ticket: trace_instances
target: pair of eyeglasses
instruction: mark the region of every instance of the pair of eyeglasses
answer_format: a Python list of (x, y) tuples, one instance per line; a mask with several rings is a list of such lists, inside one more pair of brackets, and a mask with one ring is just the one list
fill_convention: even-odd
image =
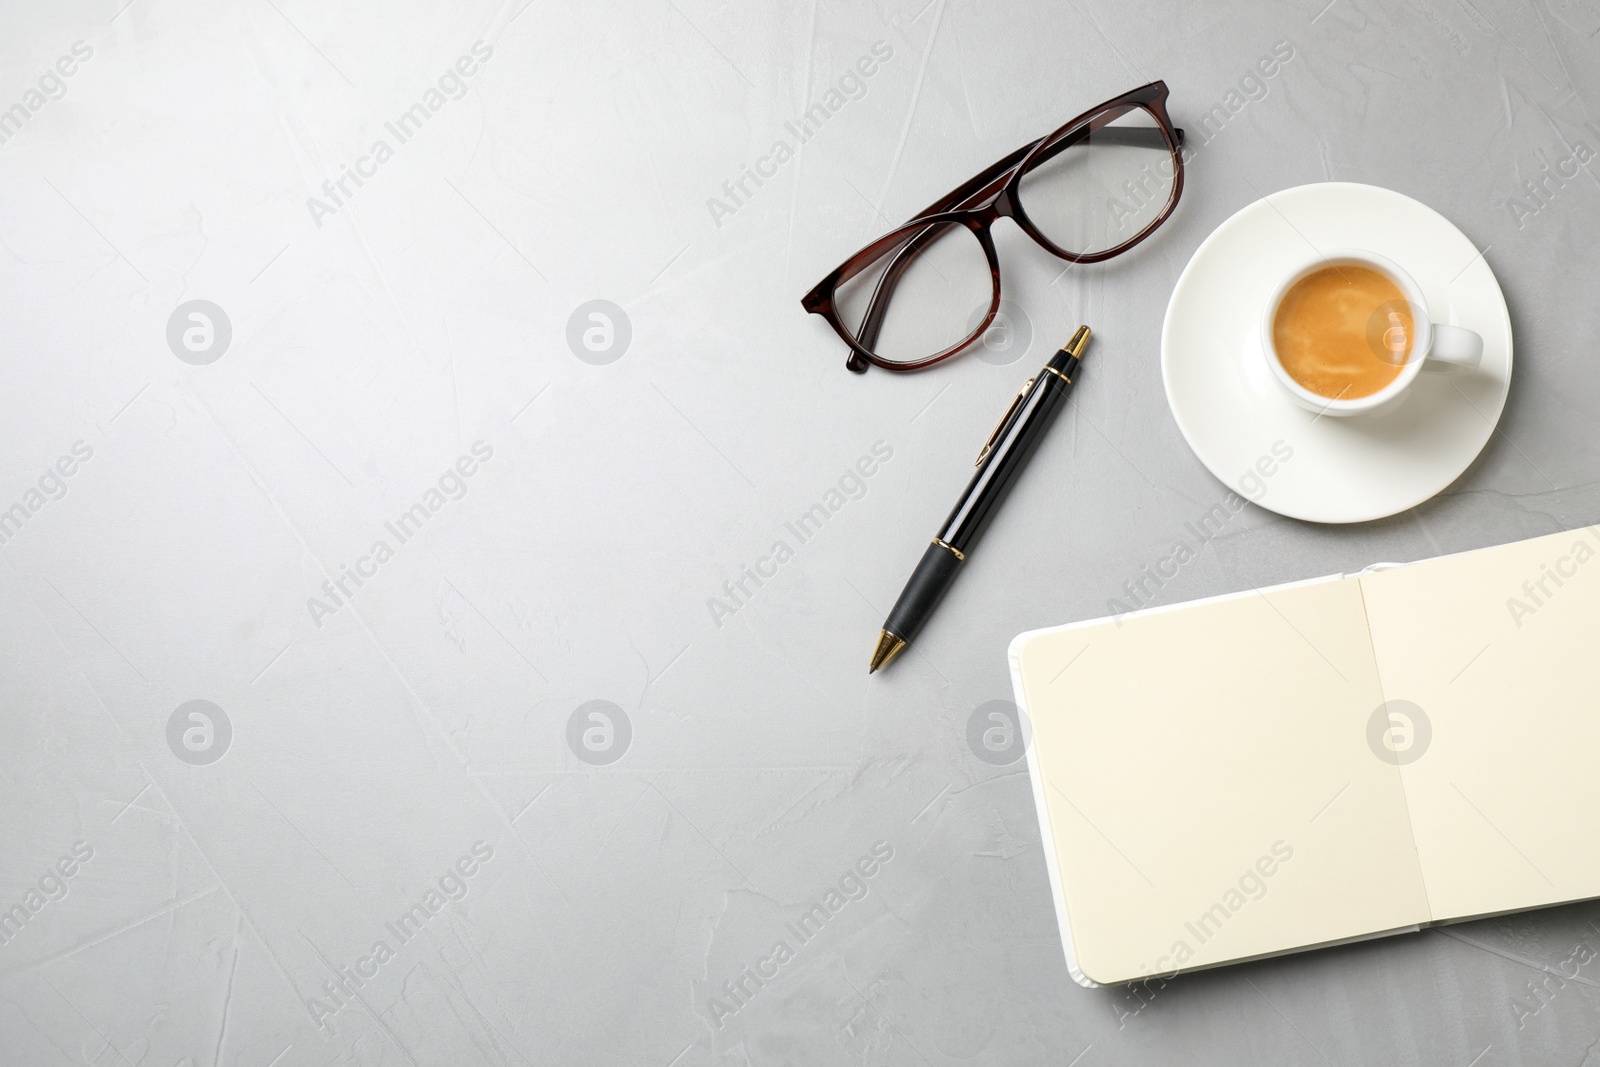
[(851, 349), (846, 367), (862, 374), (869, 364), (896, 371), (919, 370), (957, 354), (982, 336), (994, 321), (1002, 299), (999, 265), (990, 230), (999, 218), (1011, 218), (1035, 242), (1057, 257), (1075, 263), (1095, 263), (1114, 257), (1140, 243), (1172, 214), (1183, 189), (1183, 130), (1174, 128), (1166, 111), (1167, 86), (1158, 80), (1103, 103), (1042, 138), (1017, 149), (923, 210), (911, 221), (858, 250), (801, 299), (806, 312), (822, 315)]

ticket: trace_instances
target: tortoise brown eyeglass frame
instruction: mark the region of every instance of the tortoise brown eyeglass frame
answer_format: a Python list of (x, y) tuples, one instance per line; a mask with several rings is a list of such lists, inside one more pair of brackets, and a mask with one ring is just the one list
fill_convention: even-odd
[[(807, 312), (822, 315), (851, 350), (846, 366), (854, 373), (864, 373), (869, 364), (896, 371), (917, 371), (956, 355), (982, 336), (993, 322), (1002, 300), (999, 262), (989, 229), (999, 218), (1010, 217), (1036, 243), (1055, 256), (1073, 263), (1096, 263), (1115, 257), (1143, 241), (1173, 213), (1183, 190), (1183, 131), (1173, 126), (1166, 108), (1168, 89), (1164, 81), (1155, 81), (1098, 105), (1045, 136), (1019, 148), (930, 205), (909, 222), (865, 246), (822, 279), (800, 302)], [(1046, 237), (1028, 216), (1019, 199), (1019, 185), (1031, 169), (1090, 137), (1112, 122), (1141, 108), (1157, 121), (1156, 128), (1106, 131), (1105, 135), (1150, 136), (1158, 129), (1169, 152), (1174, 172), (1169, 199), (1152, 221), (1129, 239), (1109, 249), (1087, 253), (1062, 248)], [(912, 261), (941, 235), (958, 226), (970, 228), (983, 248), (992, 277), (992, 298), (987, 312), (975, 331), (950, 348), (918, 360), (894, 361), (881, 358), (870, 349), (877, 342), (893, 292)], [(867, 305), (860, 330), (853, 335), (836, 306), (837, 288), (891, 253)]]

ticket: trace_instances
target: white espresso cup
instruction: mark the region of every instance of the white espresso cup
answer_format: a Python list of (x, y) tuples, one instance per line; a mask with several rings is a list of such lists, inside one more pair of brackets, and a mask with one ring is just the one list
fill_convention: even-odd
[[(1261, 321), (1261, 343), (1271, 374), (1292, 400), (1311, 411), (1332, 416), (1350, 416), (1374, 411), (1394, 403), (1416, 380), (1425, 363), (1438, 368), (1474, 368), (1481, 360), (1483, 345), (1481, 335), (1464, 328), (1433, 322), (1421, 289), (1409, 275), (1389, 259), (1364, 250), (1338, 249), (1312, 256), (1286, 274), (1266, 302)], [(1274, 340), (1274, 326), (1282, 301), (1294, 285), (1316, 271), (1341, 266), (1364, 267), (1388, 278), (1399, 290), (1410, 314), (1410, 353), (1400, 356), (1406, 342), (1403, 320), (1391, 315), (1392, 322), (1385, 322), (1380, 308), (1369, 327), (1369, 339), (1380, 358), (1389, 359), (1385, 352), (1396, 352), (1394, 362), (1405, 359), (1397, 376), (1385, 388), (1366, 396), (1351, 399), (1329, 398), (1304, 387), (1289, 374), (1280, 359)]]

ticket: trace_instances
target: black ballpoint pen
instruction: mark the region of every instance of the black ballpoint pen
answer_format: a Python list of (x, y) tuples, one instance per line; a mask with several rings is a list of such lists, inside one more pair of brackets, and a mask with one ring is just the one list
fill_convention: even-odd
[(915, 638), (954, 579), (971, 550), (1071, 392), (1074, 377), (1091, 335), (1088, 326), (1080, 326), (1066, 345), (1019, 391), (977, 458), (977, 470), (954, 509), (925, 552), (885, 622), (871, 660), (869, 674), (888, 664)]

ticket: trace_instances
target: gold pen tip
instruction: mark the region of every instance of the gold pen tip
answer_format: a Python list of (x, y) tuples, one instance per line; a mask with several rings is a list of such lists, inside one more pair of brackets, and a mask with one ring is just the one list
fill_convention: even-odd
[(874, 673), (894, 659), (906, 646), (908, 642), (886, 630), (881, 631), (870, 663), (869, 674)]
[(1075, 358), (1081, 358), (1093, 333), (1087, 325), (1080, 325), (1067, 343), (1063, 346), (1063, 350)]

